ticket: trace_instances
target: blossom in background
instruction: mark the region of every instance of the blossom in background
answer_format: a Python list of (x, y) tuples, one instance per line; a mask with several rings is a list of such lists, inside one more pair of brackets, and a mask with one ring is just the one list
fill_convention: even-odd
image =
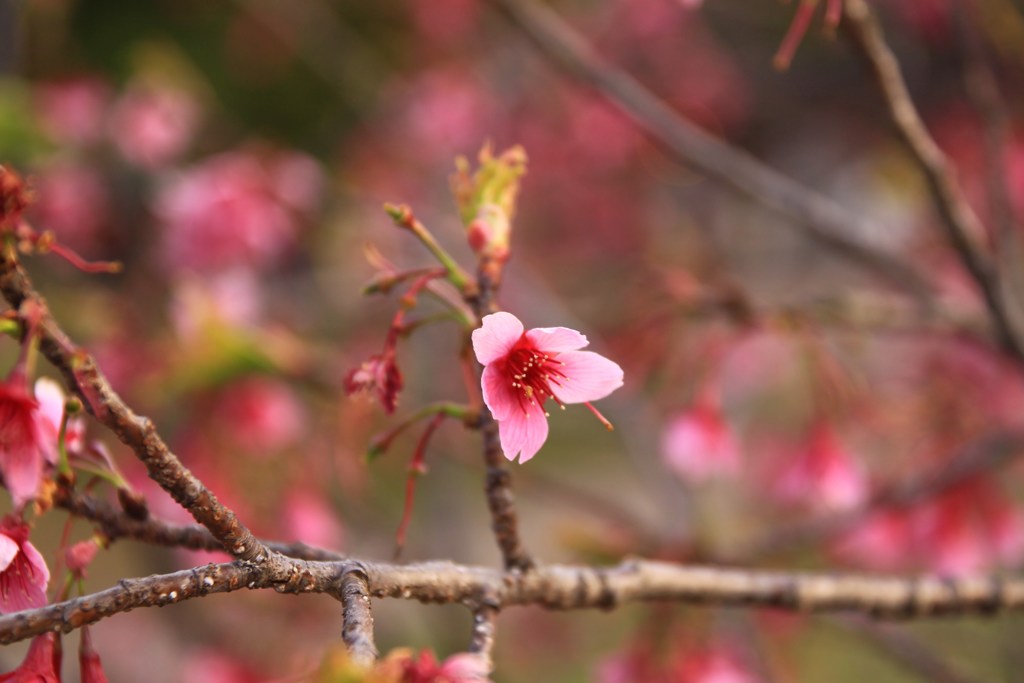
[(916, 555), (924, 560), (927, 569), (944, 576), (964, 576), (981, 574), (1002, 566), (1015, 566), (1024, 556), (1024, 517), (989, 481), (978, 479), (957, 486), (919, 508), (915, 515), (915, 533), (919, 549)]
[(478, 361), (485, 366), (482, 377), (483, 398), (499, 427), (500, 442), (505, 456), (512, 461), (519, 454), (521, 463), (529, 460), (538, 452), (548, 435), (547, 415), (543, 406), (549, 398), (558, 404), (584, 403), (610, 428), (610, 424), (588, 403), (608, 395), (623, 384), (623, 371), (617, 364), (595, 353), (580, 350), (589, 343), (586, 337), (575, 330), (561, 327), (526, 329), (512, 313), (500, 312), (484, 316), (481, 327), (472, 332), (472, 343)]
[(460, 653), (450, 656), (443, 663), (438, 663), (433, 653), (429, 650), (422, 651), (417, 658), (410, 650), (400, 649), (389, 654), (378, 669), (391, 673), (397, 664), (400, 683), (489, 683), (489, 665), (485, 659), (479, 655), (470, 653)]
[(110, 135), (119, 152), (128, 162), (146, 168), (155, 169), (166, 165), (176, 159), (184, 153), (192, 139), (199, 121), (199, 107), (190, 95), (180, 90), (163, 87), (152, 87), (134, 86), (124, 93), (115, 104), (111, 119)]
[(662, 437), (661, 450), (663, 460), (667, 467), (685, 481), (691, 483), (701, 483), (715, 476), (736, 476), (740, 467), (740, 447), (732, 428), (725, 419), (718, 400), (708, 392), (704, 392), (690, 409), (675, 416), (669, 423)]
[(36, 399), (29, 390), (27, 379), (19, 363), (0, 386), (0, 468), (6, 488), (10, 491), (16, 508), (20, 508), (35, 496), (43, 479), (46, 462), (56, 462), (56, 441)]
[(682, 658), (677, 666), (676, 674), (668, 680), (682, 683), (757, 683), (758, 679), (739, 659), (726, 649), (719, 647), (715, 647), (704, 651), (691, 653)]
[(161, 191), (154, 209), (164, 228), (163, 260), (172, 271), (216, 272), (239, 267), (262, 268), (278, 264), (296, 243), (300, 230), (300, 214), (309, 211), (317, 201), (320, 179), (319, 169), (310, 158), (294, 153), (261, 155), (245, 151), (235, 151), (212, 157), (188, 171)]
[(38, 229), (52, 231), (61, 243), (86, 254), (100, 253), (104, 249), (105, 233), (111, 214), (109, 192), (102, 175), (96, 168), (72, 161), (59, 161), (40, 170), (35, 176), (34, 183), (36, 200), (29, 213), (31, 224)]
[(335, 509), (320, 495), (306, 488), (293, 490), (286, 497), (281, 510), (281, 521), (286, 537), (315, 547), (337, 549), (344, 545), (344, 528), (338, 518)]
[[(0, 675), (0, 682), (21, 683), (60, 683), (59, 662), (55, 650), (55, 635), (49, 633), (35, 637), (23, 662), (13, 671)], [(83, 677), (83, 681), (88, 680)]]
[(268, 457), (297, 443), (307, 431), (306, 415), (302, 403), (286, 383), (266, 377), (247, 377), (231, 383), (219, 393), (213, 409), (215, 422), (223, 425), (224, 433), (228, 435), (232, 443), (252, 457)]
[(21, 519), (15, 516), (9, 516), (0, 521), (0, 613), (6, 614), (47, 605), (46, 589), (49, 579), (49, 570), (42, 556), (28, 540), (29, 528)]
[(914, 559), (913, 547), (912, 520), (908, 510), (884, 510), (870, 516), (848, 533), (839, 538), (834, 545), (834, 552), (842, 560), (857, 566), (880, 572), (888, 572), (907, 569)]
[(87, 145), (98, 141), (103, 132), (103, 123), (110, 94), (108, 86), (99, 78), (82, 77), (67, 80), (42, 83), (35, 88), (33, 99), (41, 128), (55, 141), (68, 144)]
[(785, 463), (776, 483), (776, 491), (783, 500), (793, 503), (808, 503), (821, 509), (838, 510), (856, 507), (865, 501), (868, 493), (868, 484), (863, 470), (857, 461), (841, 444), (833, 427), (828, 423), (823, 421), (814, 425), (800, 450)]

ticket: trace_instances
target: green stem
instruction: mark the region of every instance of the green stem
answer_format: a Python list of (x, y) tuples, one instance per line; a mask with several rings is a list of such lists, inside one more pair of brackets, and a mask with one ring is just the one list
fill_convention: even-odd
[(429, 231), (413, 214), (410, 208), (406, 205), (385, 204), (384, 209), (398, 226), (407, 229), (417, 237), (445, 269), (449, 281), (461, 292), (466, 292), (472, 290), (472, 278), (458, 264), (450, 254), (440, 245)]
[(442, 415), (460, 420), (464, 422), (471, 416), (471, 409), (466, 405), (453, 402), (440, 401), (428, 404), (408, 417), (390, 430), (374, 438), (371, 442), (367, 457), (371, 460), (383, 454), (390, 446), (394, 439), (411, 426), (428, 417)]

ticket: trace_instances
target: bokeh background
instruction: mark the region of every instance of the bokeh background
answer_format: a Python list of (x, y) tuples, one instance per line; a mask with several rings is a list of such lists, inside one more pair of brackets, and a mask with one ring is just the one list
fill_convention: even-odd
[[(617, 430), (609, 435), (583, 408), (553, 415), (551, 438), (535, 461), (512, 467), (526, 544), (545, 562), (611, 562), (630, 554), (706, 562), (738, 556), (761, 566), (962, 574), (1016, 569), (1024, 556), (1019, 465), (972, 479), (910, 508), (867, 515), (854, 531), (772, 551), (771, 536), (800, 520), (860, 507), (874, 490), (941, 467), (964, 444), (994, 429), (1021, 426), (1021, 372), (968, 333), (985, 317), (977, 295), (944, 242), (919, 173), (892, 134), (879, 93), (846, 39), (823, 31), (819, 13), (788, 71), (771, 66), (796, 6), (743, 0), (559, 0), (551, 5), (613, 62), (629, 71), (683, 115), (879, 226), (860, 237), (928, 271), (948, 316), (930, 322), (876, 276), (809, 241), (778, 215), (703, 177), (667, 153), (602, 96), (555, 70), (518, 31), (484, 0), (221, 0), (0, 1), (0, 161), (29, 176), (37, 197), (28, 219), (88, 258), (123, 261), (121, 275), (84, 275), (53, 256), (30, 259), (29, 267), (60, 321), (91, 351), (131, 406), (154, 419), (182, 459), (262, 537), (300, 540), (368, 558), (391, 558), (416, 430), (368, 463), (369, 440), (396, 422), (368, 397), (344, 395), (344, 375), (380, 349), (399, 296), (360, 296), (373, 271), (366, 245), (402, 267), (430, 265), (428, 254), (381, 211), (383, 201), (408, 202), (439, 239), (470, 268), (473, 260), (447, 184), (457, 156), (522, 144), (529, 157), (500, 304), (531, 326), (563, 325), (579, 329), (626, 370), (626, 386), (600, 405)], [(609, 614), (510, 609), (499, 618), (496, 681), (924, 681), (891, 650), (849, 621), (752, 611), (658, 605), (625, 607)], [(305, 681), (339, 640), (341, 611), (329, 598), (240, 593), (109, 618), (92, 631), (111, 681)], [(978, 213), (989, 218), (983, 127), (964, 84), (972, 44), (997, 74), (1009, 116), (1002, 173), (1015, 209), (1024, 212), (1024, 9), (1014, 0), (875, 2), (927, 124), (955, 163)], [(430, 444), (403, 559), (495, 564), (477, 435), (448, 422)], [(934, 621), (901, 628), (976, 680), (1014, 681), (1022, 660), (1018, 617)], [(466, 400), (458, 365), (459, 330), (442, 321), (399, 343), (399, 361), (406, 380), (399, 416), (432, 399)], [(442, 656), (466, 649), (471, 624), (463, 608), (376, 603), (378, 646), (432, 648)], [(215, 557), (118, 542), (96, 559), (87, 586), (98, 591), (122, 577), (182, 569)], [(158, 515), (189, 522), (112, 437), (89, 426)], [(32, 538), (45, 553), (56, 553), (66, 518), (57, 510), (39, 518)], [(25, 648), (0, 649), (4, 670), (14, 668)], [(88, 537), (88, 524), (75, 522), (72, 539)]]

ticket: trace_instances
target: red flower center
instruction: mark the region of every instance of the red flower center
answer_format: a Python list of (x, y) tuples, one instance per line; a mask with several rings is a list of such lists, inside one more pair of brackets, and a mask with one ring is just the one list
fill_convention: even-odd
[(509, 353), (506, 360), (506, 375), (510, 378), (512, 387), (517, 397), (520, 407), (524, 413), (529, 414), (527, 408), (531, 403), (542, 407), (547, 399), (551, 398), (561, 405), (551, 390), (552, 385), (558, 386), (567, 377), (562, 370), (564, 364), (551, 355), (540, 352), (524, 334)]

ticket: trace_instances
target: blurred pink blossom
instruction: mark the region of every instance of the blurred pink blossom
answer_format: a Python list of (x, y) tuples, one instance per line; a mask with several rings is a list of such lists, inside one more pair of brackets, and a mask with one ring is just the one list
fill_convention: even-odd
[(344, 545), (344, 528), (339, 520), (335, 511), (322, 497), (307, 490), (293, 490), (286, 498), (283, 507), (283, 524), (286, 537), (320, 548), (339, 549)]
[(402, 114), (403, 127), (411, 139), (411, 147), (421, 159), (451, 158), (455, 153), (465, 153), (478, 147), (481, 141), (487, 137), (494, 111), (484, 85), (473, 77), (472, 72), (449, 68), (442, 68), (424, 72), (397, 104)]
[(110, 220), (110, 200), (107, 186), (102, 176), (96, 168), (69, 161), (62, 161), (41, 169), (36, 175), (34, 182), (37, 200), (30, 210), (29, 216), (34, 227), (40, 230), (51, 230), (61, 243), (86, 254), (95, 254), (104, 250), (105, 230)]
[(677, 665), (676, 674), (671, 680), (680, 683), (757, 683), (760, 679), (744, 666), (738, 658), (726, 649), (720, 647), (716, 647), (700, 652), (690, 653), (684, 656)]
[(0, 675), (0, 682), (21, 683), (61, 683), (59, 657), (55, 651), (55, 635), (50, 633), (34, 637), (24, 661), (13, 671)]
[(793, 503), (808, 503), (820, 509), (831, 510), (848, 509), (862, 504), (868, 495), (868, 484), (863, 469), (855, 458), (843, 447), (834, 429), (828, 422), (820, 421), (812, 427), (808, 436), (795, 455), (784, 462), (776, 484), (777, 493), (785, 501)]
[(834, 545), (834, 550), (838, 558), (854, 565), (880, 572), (888, 572), (908, 569), (915, 559), (913, 545), (912, 521), (909, 512), (902, 510), (885, 510), (871, 515), (850, 532), (841, 537)]
[(416, 657), (411, 654), (401, 653), (402, 661), (401, 683), (489, 683), (489, 666), (481, 656), (469, 653), (460, 653), (453, 655), (439, 665), (432, 651), (424, 650)]
[(29, 527), (18, 517), (10, 515), (0, 521), (0, 614), (8, 614), (26, 609), (41, 607), (48, 603), (46, 591), (50, 575), (49, 570), (44, 559), (28, 539)]
[(103, 132), (106, 113), (110, 95), (110, 88), (98, 78), (81, 77), (67, 80), (41, 83), (34, 90), (34, 102), (40, 124), (45, 133), (59, 143), (74, 145), (89, 145), (99, 140)]
[(31, 393), (21, 364), (15, 366), (6, 380), (0, 384), (0, 468), (6, 488), (10, 491), (16, 508), (20, 508), (36, 495), (43, 480), (44, 468), (47, 462), (53, 463), (56, 458), (56, 443), (52, 429), (40, 409), (40, 404)]
[(510, 313), (500, 312), (484, 316), (481, 327), (472, 332), (472, 344), (478, 361), (485, 366), (481, 380), (484, 401), (499, 424), (499, 436), (505, 457), (513, 461), (519, 454), (521, 463), (528, 461), (538, 452), (548, 435), (547, 414), (543, 406), (550, 397), (557, 405), (584, 403), (607, 425), (589, 402), (605, 397), (623, 384), (623, 371), (617, 364), (595, 353), (580, 350), (589, 343), (586, 337), (577, 331), (562, 327), (525, 329), (520, 320)]
[(301, 227), (297, 209), (304, 209), (312, 203), (310, 186), (320, 182), (314, 161), (295, 153), (284, 153), (266, 156), (243, 151), (236, 151), (209, 158), (163, 189), (156, 203), (156, 212), (164, 227), (163, 260), (173, 271), (190, 270), (209, 273), (242, 266), (261, 268), (277, 264), (295, 244)]
[(181, 340), (191, 342), (202, 339), (211, 326), (250, 329), (256, 327), (262, 317), (264, 305), (263, 294), (256, 273), (246, 268), (234, 268), (202, 277), (189, 273), (182, 273), (175, 279), (170, 304), (170, 318), (175, 331)]
[(193, 137), (199, 121), (199, 107), (190, 94), (180, 90), (147, 86), (134, 86), (124, 93), (116, 103), (113, 111), (109, 133), (121, 155), (132, 164), (151, 169), (160, 168), (177, 159), (185, 152)]
[[(66, 398), (62, 388), (56, 381), (49, 378), (39, 378), (36, 382), (34, 388), (34, 395), (39, 404), (40, 413), (48, 431), (47, 439), (57, 444), (61, 425), (64, 415)], [(73, 417), (68, 420), (65, 430), (64, 441), (67, 451), (71, 453), (81, 452), (85, 445), (85, 420), (81, 417)]]
[(1001, 566), (1014, 566), (1024, 558), (1024, 518), (1019, 510), (1014, 507), (987, 481), (976, 479), (947, 492), (919, 509), (916, 515), (916, 531), (920, 548), (918, 554), (926, 558), (927, 568), (943, 576), (964, 576), (984, 573)]
[(723, 415), (717, 398), (705, 392), (689, 410), (678, 414), (671, 419), (662, 435), (661, 448), (662, 457), (667, 467), (685, 481), (692, 483), (701, 483), (715, 476), (734, 476), (738, 474), (741, 462), (740, 448), (733, 430)]
[(288, 385), (282, 382), (267, 377), (249, 377), (232, 383), (218, 393), (216, 404), (213, 409), (213, 420), (223, 426), (234, 444), (254, 458), (264, 458), (296, 444), (307, 431), (306, 413), (302, 404)]

